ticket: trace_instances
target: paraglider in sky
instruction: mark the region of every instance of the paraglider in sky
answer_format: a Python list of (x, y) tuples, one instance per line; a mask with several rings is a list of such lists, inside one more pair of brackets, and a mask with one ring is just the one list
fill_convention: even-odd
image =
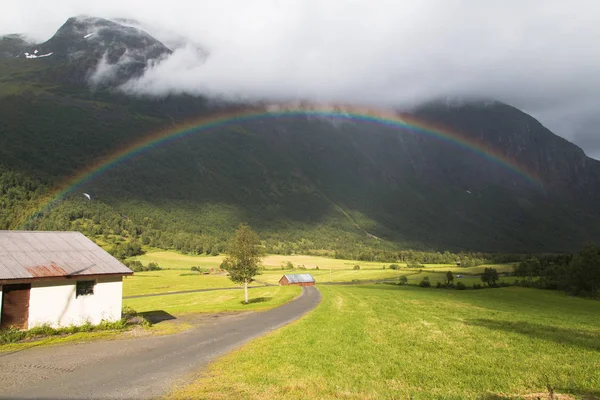
[(89, 194), (85, 193), (83, 193), (83, 196), (87, 198), (89, 200), (91, 200), (91, 196)]

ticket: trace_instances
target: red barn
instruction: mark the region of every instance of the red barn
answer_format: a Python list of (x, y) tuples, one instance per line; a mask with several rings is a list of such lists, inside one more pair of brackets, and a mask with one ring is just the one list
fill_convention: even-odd
[(315, 280), (311, 274), (287, 274), (282, 277), (279, 281), (279, 285), (286, 285), (307, 286), (311, 286), (315, 285)]

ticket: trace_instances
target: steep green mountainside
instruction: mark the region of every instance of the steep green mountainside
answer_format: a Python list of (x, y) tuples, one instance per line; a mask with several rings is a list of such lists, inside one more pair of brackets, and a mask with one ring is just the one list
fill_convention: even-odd
[(26, 51), (31, 44), (21, 35), (15, 34), (11, 35), (0, 36), (0, 58), (6, 58), (17, 57), (25, 51)]
[[(153, 132), (171, 129), (197, 117), (251, 107), (260, 111), (261, 105), (235, 105), (178, 95), (159, 99), (131, 97), (108, 88), (91, 87), (69, 78), (74, 70), (87, 71), (102, 51), (95, 48), (77, 59), (7, 57), (0, 60), (0, 229), (79, 229), (91, 235), (123, 235), (138, 238), (146, 244), (193, 248), (221, 246), (239, 222), (247, 222), (257, 229), (271, 248), (352, 250), (368, 248), (391, 250), (407, 248), (517, 252), (552, 252), (576, 250), (588, 240), (600, 240), (600, 163), (586, 157), (579, 148), (551, 133), (533, 118), (512, 107), (498, 102), (473, 102), (454, 106), (442, 102), (427, 104), (413, 111), (411, 117), (441, 126), (482, 143), (540, 177), (544, 185), (536, 185), (510, 169), (455, 144), (419, 133), (374, 123), (302, 115), (271, 117), (232, 123), (157, 146), (113, 166), (45, 209), (51, 188)], [(118, 35), (105, 22), (93, 20), (115, 38), (132, 38), (132, 30)], [(141, 73), (125, 69), (119, 80)], [(129, 46), (144, 49), (140, 42), (122, 40)], [(70, 36), (60, 35), (64, 49)], [(81, 196), (84, 191), (92, 196), (92, 202)], [(78, 28), (77, 37), (86, 29)], [(45, 43), (57, 43), (56, 37)]]

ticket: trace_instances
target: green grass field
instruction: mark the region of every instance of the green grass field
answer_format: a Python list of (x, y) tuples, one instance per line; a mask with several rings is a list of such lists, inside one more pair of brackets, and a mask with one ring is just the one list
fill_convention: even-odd
[(176, 291), (216, 288), (233, 287), (239, 287), (225, 275), (204, 275), (197, 273), (186, 272), (179, 270), (171, 270), (167, 269), (160, 271), (137, 272), (132, 276), (124, 278), (123, 289), (123, 296), (127, 296), (158, 293), (166, 293)]
[(427, 264), (422, 270), (426, 272), (428, 271), (437, 272), (442, 272), (451, 271), (456, 274), (467, 274), (465, 275), (482, 274), (485, 268), (492, 268), (496, 269), (500, 273), (513, 272), (514, 264), (504, 264), (486, 265), (482, 265), (474, 267), (462, 267), (434, 264)]
[(196, 313), (225, 312), (234, 311), (252, 311), (269, 309), (286, 303), (301, 294), (301, 288), (294, 286), (274, 286), (272, 287), (254, 288), (249, 291), (249, 304), (243, 304), (244, 294), (243, 290), (230, 290), (180, 294), (131, 299), (124, 299), (123, 304), (132, 308), (139, 312), (163, 311), (175, 316)]
[(252, 342), (217, 361), (196, 381), (171, 393), (170, 398), (249, 399), (303, 399), (310, 398), (381, 399), (498, 399), (521, 398), (548, 398), (547, 383), (557, 392), (580, 396), (600, 397), (600, 307), (597, 301), (570, 297), (558, 292), (514, 287), (508, 288), (462, 291), (381, 285), (319, 286), (324, 296), (321, 305), (299, 321)]
[(331, 270), (333, 271), (319, 269), (321, 270), (297, 270), (293, 271), (289, 270), (266, 270), (256, 277), (257, 280), (273, 284), (278, 283), (279, 279), (285, 274), (306, 273), (310, 273), (315, 279), (317, 283), (325, 283), (330, 282), (331, 275), (331, 282), (351, 282), (354, 280), (376, 280), (389, 279), (393, 280), (398, 278), (402, 275), (411, 273), (408, 271), (396, 271), (387, 269), (371, 270), (366, 269), (364, 270)]
[[(463, 283), (470, 285), (481, 282), (479, 277), (471, 277), (467, 275), (480, 274), (486, 266), (463, 268), (450, 265), (431, 264), (425, 265), (423, 273), (415, 275), (420, 269), (405, 268), (405, 264), (398, 264), (402, 267), (397, 270), (391, 270), (388, 263), (352, 261), (315, 256), (291, 255), (269, 255), (264, 258), (262, 263), (266, 270), (256, 277), (257, 283), (264, 282), (276, 285), (284, 273), (311, 273), (318, 283), (381, 280), (396, 280), (402, 275), (409, 275), (409, 282), (414, 283), (420, 281), (423, 276), (429, 276), (432, 283), (443, 281), (445, 272), (451, 270), (456, 274), (464, 274)], [(156, 262), (162, 267), (163, 271), (140, 272), (124, 280), (124, 296), (157, 293), (165, 293), (174, 291), (236, 286), (223, 274), (203, 275), (190, 273), (191, 266), (218, 269), (225, 256), (200, 256), (186, 255), (170, 251), (154, 251), (135, 258), (145, 264)], [(493, 265), (500, 273), (512, 271), (512, 264)], [(280, 268), (289, 261), (296, 266), (302, 266), (307, 269), (285, 270)], [(359, 271), (352, 268), (356, 265), (360, 265)], [(515, 279), (502, 278), (510, 282)]]
[[(263, 258), (262, 264), (267, 269), (279, 269), (288, 262), (292, 263), (296, 266), (303, 266), (309, 269), (315, 269), (318, 265), (320, 269), (352, 269), (353, 266), (359, 264), (362, 269), (381, 269), (390, 263), (370, 262), (366, 262), (351, 260), (345, 260), (316, 256), (294, 255), (268, 255)], [(152, 251), (143, 255), (131, 258), (141, 261), (144, 265), (150, 262), (157, 262), (162, 268), (173, 269), (183, 269), (188, 270), (193, 266), (199, 266), (205, 268), (218, 268), (224, 259), (224, 255), (214, 256), (202, 256), (182, 254), (172, 251)], [(431, 265), (434, 267), (440, 265)]]
[(132, 260), (139, 260), (145, 265), (151, 262), (155, 262), (164, 269), (176, 269), (189, 271), (192, 266), (198, 266), (204, 268), (218, 268), (224, 259), (224, 256), (202, 256), (182, 254), (174, 251), (152, 251), (141, 256), (133, 257)]
[[(444, 283), (446, 278), (445, 272), (422, 272), (409, 275), (407, 275), (408, 283), (411, 284), (418, 284), (424, 277), (428, 276), (432, 285), (434, 285), (438, 282)], [(473, 284), (485, 285), (481, 280), (480, 276), (475, 276), (465, 275), (460, 278), (456, 278), (456, 274), (455, 276), (454, 283), (462, 282), (464, 284), (468, 287), (472, 287)], [(506, 277), (502, 276), (499, 278), (499, 282), (503, 282), (512, 283), (516, 278), (513, 276)]]

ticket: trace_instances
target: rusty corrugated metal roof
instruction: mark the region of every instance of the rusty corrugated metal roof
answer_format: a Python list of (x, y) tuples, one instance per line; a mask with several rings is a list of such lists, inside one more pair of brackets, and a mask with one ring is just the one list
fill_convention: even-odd
[(52, 277), (107, 274), (132, 274), (131, 270), (79, 232), (51, 232), (29, 231), (0, 231), (0, 279), (23, 279), (41, 277)]
[(311, 274), (305, 273), (303, 274), (286, 274), (284, 275), (288, 280), (289, 283), (304, 283), (315, 282), (315, 280), (312, 276)]

